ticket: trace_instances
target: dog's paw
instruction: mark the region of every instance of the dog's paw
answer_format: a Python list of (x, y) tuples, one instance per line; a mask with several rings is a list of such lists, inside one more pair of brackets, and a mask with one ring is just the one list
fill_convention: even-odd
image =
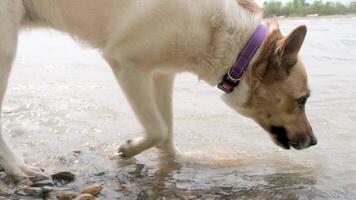
[(135, 155), (133, 151), (132, 152), (133, 146), (133, 142), (130, 138), (130, 140), (128, 140), (118, 148), (118, 152), (117, 152), (119, 157), (122, 159), (128, 159)]
[(137, 151), (136, 145), (134, 145), (138, 142), (135, 140), (140, 140), (138, 139), (134, 140), (128, 140), (118, 148), (117, 152), (112, 156), (111, 155), (111, 159), (115, 159), (126, 160), (131, 158), (139, 153), (141, 151)]
[(33, 185), (31, 184), (44, 180), (46, 180), (51, 179), (46, 175), (42, 169), (36, 168), (28, 165), (21, 161), (16, 159), (16, 161), (6, 165), (6, 168), (4, 168), (5, 172), (13, 178), (15, 182), (16, 182), (20, 185)]
[(16, 172), (15, 176), (14, 174), (13, 176), (16, 182), (17, 182), (21, 185), (31, 185), (33, 184), (41, 181), (50, 179), (50, 177), (46, 175), (42, 169), (40, 169), (26, 165), (27, 164), (23, 164), (25, 165), (19, 166), (19, 172)]

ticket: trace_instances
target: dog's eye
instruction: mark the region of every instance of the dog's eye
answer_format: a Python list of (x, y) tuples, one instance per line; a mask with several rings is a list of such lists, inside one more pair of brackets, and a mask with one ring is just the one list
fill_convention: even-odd
[(297, 104), (299, 108), (303, 108), (305, 105), (308, 99), (308, 96), (303, 96), (305, 97), (302, 97), (298, 99), (297, 100)]

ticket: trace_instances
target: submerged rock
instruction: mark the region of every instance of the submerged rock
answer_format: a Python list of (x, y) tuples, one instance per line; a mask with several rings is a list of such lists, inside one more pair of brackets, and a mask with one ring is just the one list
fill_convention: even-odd
[(76, 193), (61, 193), (57, 195), (57, 199), (60, 200), (72, 200), (78, 196)]
[(31, 185), (31, 187), (41, 187), (50, 186), (54, 186), (54, 184), (52, 180), (44, 180), (42, 181), (36, 182)]
[(100, 172), (93, 175), (97, 176), (102, 176), (106, 174), (105, 172)]
[(73, 200), (95, 200), (95, 197), (89, 194), (82, 194), (78, 196)]
[(73, 173), (69, 172), (60, 172), (55, 174), (54, 174), (51, 176), (54, 182), (56, 183), (67, 184), (74, 181), (75, 177), (75, 175)]
[(58, 193), (57, 195), (57, 199), (60, 200), (91, 200), (95, 199), (95, 195), (96, 197), (100, 193), (103, 188), (101, 185), (97, 184), (96, 184), (85, 188), (85, 189), (82, 190), (80, 194), (79, 194), (75, 192), (66, 192)]
[(24, 196), (31, 196), (39, 198), (44, 198), (48, 196), (50, 191), (51, 191), (51, 188), (45, 187), (40, 187), (42, 188), (36, 187), (22, 187), (24, 188), (19, 189), (16, 191), (15, 192), (16, 194)]
[(81, 193), (82, 194), (89, 194), (93, 196), (97, 196), (101, 191), (104, 188), (100, 185), (96, 184), (91, 186), (90, 186), (84, 189)]

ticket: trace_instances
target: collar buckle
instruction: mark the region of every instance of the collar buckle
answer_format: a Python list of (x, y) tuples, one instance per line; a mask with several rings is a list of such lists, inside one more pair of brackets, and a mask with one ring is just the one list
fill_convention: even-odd
[(264, 25), (260, 24), (255, 31), (254, 31), (249, 39), (237, 57), (235, 62), (231, 68), (228, 71), (223, 78), (223, 80), (218, 84), (218, 88), (227, 93), (231, 93), (234, 89), (244, 77), (247, 69), (251, 61), (255, 55), (259, 47), (260, 47), (264, 40), (267, 33), (267, 29)]
[[(218, 88), (226, 93), (231, 93), (234, 89), (234, 88), (238, 86), (241, 80), (245, 77), (246, 72), (245, 69), (242, 73), (242, 75), (237, 79), (232, 78), (230, 75), (230, 73), (228, 73), (224, 76), (223, 80), (218, 84)], [(230, 70), (228, 71), (230, 72)]]

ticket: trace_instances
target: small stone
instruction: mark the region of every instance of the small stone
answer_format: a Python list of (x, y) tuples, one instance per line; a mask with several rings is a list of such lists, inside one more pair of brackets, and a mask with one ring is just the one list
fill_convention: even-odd
[(89, 194), (93, 196), (97, 196), (101, 191), (104, 188), (100, 185), (96, 185), (98, 184), (94, 185), (93, 185), (86, 188), (80, 193), (83, 194)]
[(82, 194), (78, 196), (73, 200), (95, 200), (95, 197), (89, 194)]
[(78, 196), (76, 193), (61, 193), (57, 195), (57, 199), (60, 200), (72, 200)]
[(134, 187), (132, 185), (124, 184), (126, 185), (121, 185), (121, 189), (126, 192), (130, 193), (134, 191)]
[(41, 188), (37, 188), (29, 187), (28, 188), (24, 188), (23, 191), (27, 194), (32, 196), (38, 194), (42, 192)]
[(66, 184), (70, 182), (74, 181), (75, 177), (75, 175), (73, 173), (69, 172), (61, 172), (54, 174), (51, 176), (52, 178), (55, 182), (59, 182), (63, 184)]
[(16, 191), (16, 195), (17, 194), (25, 196), (31, 196), (39, 198), (43, 198), (48, 196), (48, 195), (51, 190), (51, 189), (46, 187), (42, 188), (34, 187), (25, 187)]
[(147, 191), (146, 189), (146, 194), (149, 196), (153, 196), (154, 194), (154, 192), (152, 190), (148, 189)]
[(193, 195), (188, 195), (190, 196), (183, 196), (182, 199), (186, 200), (190, 200), (197, 199), (197, 197)]
[(101, 176), (105, 175), (105, 172), (100, 172), (93, 175), (97, 176)]
[(54, 184), (52, 180), (44, 180), (42, 181), (36, 182), (31, 185), (31, 187), (40, 187), (49, 186), (53, 186)]
[(230, 194), (224, 191), (220, 191), (219, 190), (218, 195), (226, 196), (230, 196)]

